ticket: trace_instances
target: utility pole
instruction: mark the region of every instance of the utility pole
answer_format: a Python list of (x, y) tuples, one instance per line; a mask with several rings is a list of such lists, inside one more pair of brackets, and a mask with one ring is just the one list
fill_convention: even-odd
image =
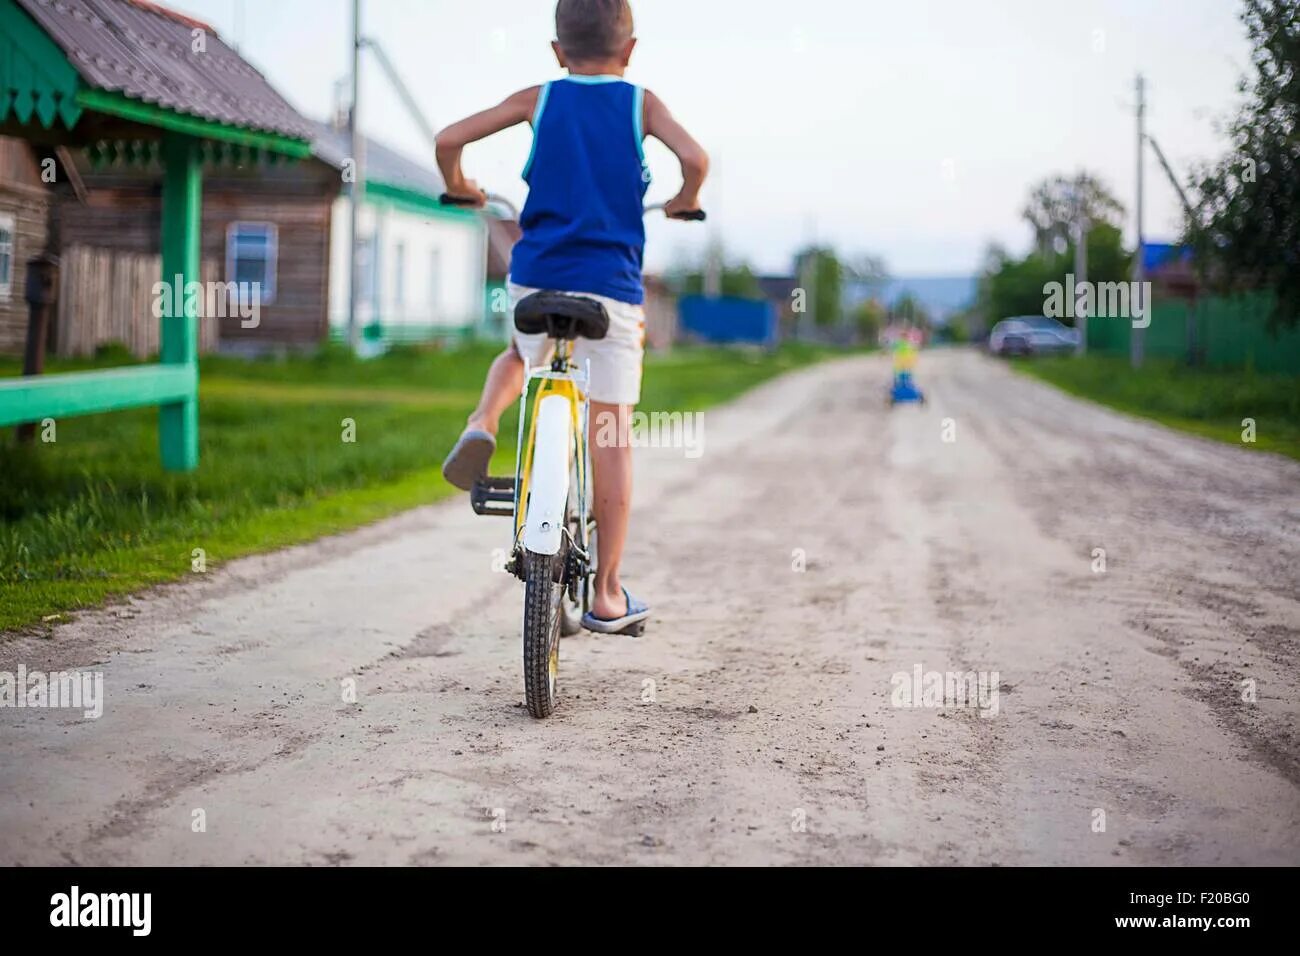
[[(722, 297), (725, 268), (725, 252), (722, 238), (715, 224), (711, 223), (708, 229), (702, 273), (702, 293), (706, 298), (715, 299)], [(711, 188), (710, 193), (711, 219), (719, 221), (717, 204), (721, 201), (720, 176), (722, 166), (720, 157), (715, 154), (711, 160), (710, 169)], [(650, 167), (646, 166), (642, 173), (648, 177)]]
[[(1137, 129), (1136, 229), (1136, 249), (1133, 273), (1137, 297), (1141, 298), (1145, 275), (1144, 264), (1144, 233), (1143, 210), (1145, 127), (1145, 79), (1139, 72), (1136, 80), (1137, 102), (1136, 107)], [(1130, 327), (1130, 366), (1135, 369), (1141, 368), (1144, 358), (1144, 342), (1145, 328)], [(1152, 307), (1150, 300), (1143, 303), (1145, 317), (1149, 318)]]
[(719, 298), (722, 294), (723, 250), (721, 239), (715, 234), (708, 242), (702, 280), (703, 293), (706, 298), (713, 299)]
[(799, 282), (804, 292), (804, 309), (796, 324), (796, 338), (802, 341), (810, 340), (816, 327), (816, 301), (818, 262), (819, 254), (814, 246), (810, 245), (803, 254), (800, 266)]
[[(1197, 210), (1191, 203), (1155, 136), (1148, 135), (1147, 139), (1159, 163), (1179, 197), (1190, 227), (1194, 229), (1200, 226), (1200, 217)], [(1187, 314), (1186, 335), (1187, 361), (1189, 365), (1199, 364), (1198, 326), (1200, 306), (1199, 287), (1192, 294)]]
[[(1090, 225), (1083, 193), (1084, 175), (1081, 171), (1077, 176), (1074, 193), (1075, 247), (1075, 258), (1074, 267), (1076, 288), (1082, 286), (1087, 280), (1088, 261), (1087, 242)], [(1076, 317), (1076, 327), (1079, 333), (1079, 341), (1075, 353), (1081, 356), (1086, 354), (1087, 343), (1088, 319), (1087, 309), (1078, 309), (1078, 300), (1076, 295), (1075, 311)]]
[(815, 217), (809, 217), (807, 232), (809, 237), (805, 252), (799, 265), (799, 283), (804, 293), (804, 310), (796, 323), (796, 338), (800, 340), (810, 340), (816, 328), (817, 298), (817, 281), (819, 258), (817, 243), (817, 229)]
[(1148, 134), (1146, 138), (1169, 181), (1178, 195), (1190, 224), (1194, 226), (1199, 224), (1199, 216), (1196, 210), (1192, 205), (1185, 191), (1179, 181), (1173, 169), (1155, 137)]
[(348, 324), (348, 340), (350, 348), (355, 352), (360, 344), (359, 307), (362, 284), (359, 227), (359, 210), (364, 198), (364, 143), (359, 124), (360, 80), (360, 57), (362, 48), (361, 25), (361, 0), (352, 0), (353, 16), (351, 98), (349, 113), (349, 130), (351, 141), (351, 158), (353, 162), (353, 180), (350, 186), (350, 264)]

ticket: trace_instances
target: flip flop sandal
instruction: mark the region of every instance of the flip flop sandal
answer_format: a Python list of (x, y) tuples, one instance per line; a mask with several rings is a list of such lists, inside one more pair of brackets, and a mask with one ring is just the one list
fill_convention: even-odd
[(645, 622), (651, 613), (648, 606), (632, 597), (625, 587), (623, 591), (629, 610), (624, 616), (613, 619), (598, 618), (593, 612), (586, 613), (581, 622), (583, 628), (596, 633), (607, 634), (615, 634), (628, 633), (638, 637), (643, 630)]
[(496, 448), (496, 440), (491, 434), (479, 429), (472, 429), (464, 432), (444, 462), (442, 472), (446, 480), (457, 488), (468, 491), (472, 489), (475, 481), (486, 476), (489, 462)]

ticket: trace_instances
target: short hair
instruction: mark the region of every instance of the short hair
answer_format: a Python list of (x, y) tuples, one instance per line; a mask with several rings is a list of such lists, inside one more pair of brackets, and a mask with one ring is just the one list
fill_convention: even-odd
[(558, 43), (567, 58), (576, 62), (587, 62), (617, 55), (625, 42), (633, 36), (633, 14), (628, 0), (559, 0), (556, 10), (556, 32)]

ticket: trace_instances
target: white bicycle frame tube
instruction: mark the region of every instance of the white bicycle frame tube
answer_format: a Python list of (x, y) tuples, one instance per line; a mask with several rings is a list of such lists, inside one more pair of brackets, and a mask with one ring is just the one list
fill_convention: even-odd
[[(588, 515), (589, 507), (591, 461), (583, 437), (588, 429), (590, 400), (589, 394), (590, 360), (583, 374), (571, 365), (563, 372), (556, 372), (547, 365), (533, 370), (525, 361), (525, 377), (521, 393), (516, 461), (516, 514), (525, 509), (519, 537), (511, 546), (519, 544), (538, 554), (557, 554), (564, 534), (570, 479), (575, 456), (581, 450), (585, 457), (578, 489), (580, 514)], [(523, 502), (518, 497), (523, 459), (530, 386), (533, 380), (561, 379), (574, 381), (582, 398), (579, 421), (583, 436), (573, 435), (573, 417), (568, 399), (561, 394), (544, 398), (537, 412), (538, 418), (533, 435), (533, 464), (529, 482), (529, 501)], [(585, 551), (588, 547), (586, 521), (581, 521), (576, 545)]]
[(529, 498), (523, 531), (523, 546), (537, 554), (552, 555), (558, 553), (565, 527), (571, 461), (573, 413), (569, 399), (562, 395), (548, 395), (540, 401), (535, 428), (531, 477), (529, 484)]

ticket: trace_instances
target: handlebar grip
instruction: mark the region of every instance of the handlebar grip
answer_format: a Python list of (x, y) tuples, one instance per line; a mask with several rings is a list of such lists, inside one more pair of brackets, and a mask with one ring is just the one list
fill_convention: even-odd
[(707, 218), (707, 214), (702, 208), (681, 213), (671, 217), (672, 218), (683, 221), (705, 221)]
[(448, 206), (473, 207), (479, 205), (479, 200), (475, 198), (461, 197), (446, 193), (443, 193), (439, 198), (440, 205)]

